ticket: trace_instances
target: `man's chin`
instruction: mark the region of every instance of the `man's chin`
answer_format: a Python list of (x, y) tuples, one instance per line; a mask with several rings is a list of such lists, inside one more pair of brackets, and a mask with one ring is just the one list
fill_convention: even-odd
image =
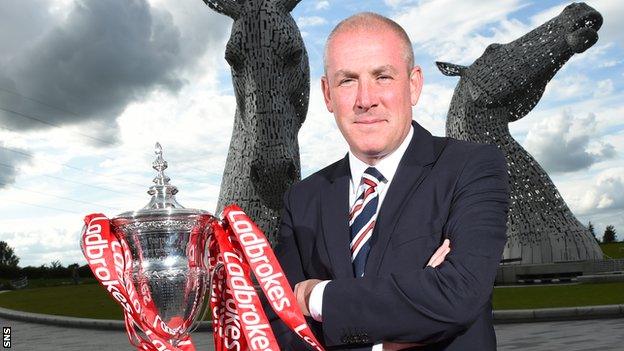
[(369, 161), (376, 160), (380, 160), (389, 154), (385, 150), (381, 149), (376, 149), (369, 148), (361, 151), (355, 154), (358, 158), (359, 159), (367, 163), (369, 163)]

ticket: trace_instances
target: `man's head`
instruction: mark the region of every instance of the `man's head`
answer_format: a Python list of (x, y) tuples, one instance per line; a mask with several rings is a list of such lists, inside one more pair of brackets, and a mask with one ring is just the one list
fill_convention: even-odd
[(373, 13), (361, 13), (348, 18), (339, 23), (329, 36), (325, 50), (325, 76), (320, 79), (327, 109), (334, 114), (338, 127), (348, 143), (352, 152), (360, 159), (370, 164), (374, 164), (397, 148), (408, 134), (412, 118), (412, 107), (418, 100), (422, 86), (422, 73), (419, 67), (414, 66), (412, 48), (408, 37), (404, 30), (392, 20)]

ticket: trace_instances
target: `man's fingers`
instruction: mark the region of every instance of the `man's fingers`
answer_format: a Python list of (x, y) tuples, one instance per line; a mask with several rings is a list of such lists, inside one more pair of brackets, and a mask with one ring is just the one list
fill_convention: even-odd
[(436, 267), (443, 262), (446, 256), (450, 251), (450, 241), (449, 239), (445, 239), (441, 245), (432, 256), (429, 261), (427, 265), (430, 266), (434, 268)]
[(443, 262), (444, 262), (446, 255), (450, 252), (450, 248), (448, 248), (444, 250), (441, 255), (439, 255), (433, 263), (432, 266), (434, 268), (441, 264)]
[(308, 310), (308, 308), (305, 297), (305, 287), (304, 285), (305, 281), (303, 282), (297, 283), (294, 288), (294, 292), (297, 302), (298, 305), (300, 309), (305, 316), (309, 316), (310, 314)]
[(449, 243), (448, 239), (445, 239), (443, 243), (441, 245), (432, 256), (429, 261), (428, 265), (432, 265), (435, 262), (437, 262), (439, 256), (441, 256), (448, 247)]
[(313, 289), (317, 284), (321, 282), (321, 280), (315, 279), (310, 279), (303, 281), (296, 284), (293, 291), (297, 300), (297, 303), (300, 309), (305, 316), (311, 316), (309, 309), (309, 299)]

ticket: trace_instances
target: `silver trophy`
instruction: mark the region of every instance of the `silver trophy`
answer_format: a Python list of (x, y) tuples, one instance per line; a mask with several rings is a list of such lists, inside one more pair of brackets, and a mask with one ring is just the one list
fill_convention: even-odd
[(175, 199), (177, 188), (169, 183), (170, 178), (163, 173), (168, 164), (163, 158), (160, 144), (156, 143), (156, 159), (153, 163), (153, 168), (158, 172), (148, 192), (151, 196), (150, 202), (143, 208), (137, 211), (124, 212), (111, 220), (112, 230), (118, 239), (127, 241), (132, 263), (124, 272), (124, 281), (134, 284), (139, 300), (145, 307), (145, 313), (151, 313), (152, 324), (135, 325), (147, 336), (154, 332), (175, 346), (198, 326), (208, 309), (209, 301), (207, 291), (211, 285), (210, 267), (221, 268), (209, 260), (207, 247), (211, 233), (211, 222), (219, 220), (207, 211), (183, 208)]

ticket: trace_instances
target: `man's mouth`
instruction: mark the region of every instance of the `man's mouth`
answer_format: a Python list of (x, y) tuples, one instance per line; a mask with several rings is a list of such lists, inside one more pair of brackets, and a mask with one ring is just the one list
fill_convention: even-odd
[(358, 119), (354, 122), (357, 124), (366, 124), (364, 125), (379, 123), (385, 121), (385, 119), (379, 118), (360, 118), (362, 119)]

